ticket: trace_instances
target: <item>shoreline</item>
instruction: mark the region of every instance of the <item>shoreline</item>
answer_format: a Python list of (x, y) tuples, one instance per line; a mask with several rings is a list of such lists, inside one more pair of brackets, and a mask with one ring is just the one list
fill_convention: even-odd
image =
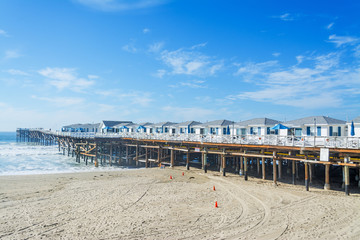
[[(67, 173), (32, 175), (0, 176), (0, 206), (3, 215), (0, 226), (0, 238), (8, 239), (21, 238), (49, 238), (96, 239), (100, 238), (143, 239), (223, 239), (252, 238), (260, 239), (337, 238), (345, 238), (356, 239), (360, 233), (360, 228), (357, 223), (360, 216), (360, 194), (346, 196), (341, 192), (312, 188), (307, 193), (302, 185), (281, 184), (277, 187), (272, 186), (272, 182), (249, 177), (249, 181), (245, 181), (237, 175), (232, 174), (222, 177), (219, 172), (209, 172), (205, 175), (199, 168), (186, 171), (184, 167), (175, 167), (174, 169), (166, 168), (134, 169), (137, 171), (108, 171)], [(219, 206), (215, 208), (215, 200)]]

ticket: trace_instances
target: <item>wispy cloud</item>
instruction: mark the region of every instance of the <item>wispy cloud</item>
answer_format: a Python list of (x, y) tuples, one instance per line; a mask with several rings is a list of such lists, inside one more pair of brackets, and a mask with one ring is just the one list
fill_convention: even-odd
[(57, 89), (62, 90), (67, 88), (72, 90), (75, 91), (81, 91), (93, 85), (95, 82), (94, 80), (90, 80), (82, 78), (78, 78), (77, 75), (76, 69), (70, 68), (52, 68), (48, 67), (46, 68), (38, 71), (39, 74), (47, 78), (49, 84), (56, 87)]
[(75, 105), (79, 105), (83, 103), (84, 103), (85, 100), (83, 98), (71, 97), (39, 97), (35, 95), (33, 95), (32, 98), (35, 99), (48, 102), (50, 103), (54, 103), (55, 105), (59, 107), (63, 107)]
[(134, 90), (129, 90), (125, 91), (120, 89), (113, 89), (109, 90), (100, 90), (95, 93), (97, 94), (106, 97), (111, 97), (113, 101), (115, 100), (119, 101), (123, 105), (128, 105), (145, 107), (149, 105), (150, 103), (154, 101), (154, 99), (151, 92), (140, 91)]
[(143, 9), (153, 7), (164, 4), (168, 2), (167, 0), (134, 0), (130, 1), (122, 0), (73, 0), (88, 7), (101, 11), (115, 12), (118, 11), (118, 12), (132, 10)]
[(161, 51), (164, 45), (164, 42), (158, 42), (151, 44), (149, 47), (148, 51), (150, 52), (157, 53)]
[(0, 30), (0, 36), (9, 37), (8, 33), (5, 31), (1, 29)]
[(2, 71), (10, 74), (13, 75), (25, 76), (29, 76), (30, 74), (26, 72), (20, 70), (14, 69), (10, 69)]
[(97, 79), (100, 77), (96, 75), (88, 75), (88, 78), (91, 79)]
[(8, 59), (14, 59), (18, 58), (22, 56), (19, 52), (18, 50), (9, 50), (5, 51), (5, 57), (3, 58)]
[(329, 38), (328, 42), (330, 42), (336, 44), (337, 47), (339, 47), (346, 44), (352, 44), (359, 41), (359, 38), (357, 38), (349, 36), (338, 36), (334, 34), (332, 35), (330, 35)]
[(271, 54), (275, 57), (278, 57), (282, 54), (278, 52), (275, 52)]
[(283, 21), (291, 21), (295, 20), (295, 16), (290, 14), (291, 13), (284, 13), (284, 14), (276, 16), (273, 16), (273, 18), (277, 18)]
[(199, 120), (210, 119), (215, 115), (217, 115), (217, 111), (210, 109), (195, 107), (182, 107), (166, 106), (161, 109), (165, 112), (171, 114), (171, 117), (174, 119), (190, 120), (190, 119), (184, 119), (184, 116), (191, 116), (191, 121), (192, 120), (197, 119)]
[[(341, 63), (341, 53), (335, 52), (324, 55), (312, 56), (302, 56), (298, 58), (298, 63), (289, 67), (284, 67), (279, 64), (264, 64), (271, 67), (257, 67), (265, 65), (262, 63), (254, 63), (240, 67), (236, 74), (243, 80), (250, 78), (252, 81), (250, 82), (256, 90), (252, 91), (245, 91), (235, 95), (226, 96), (229, 101), (246, 100), (298, 107), (307, 108), (338, 107), (342, 105), (346, 97), (358, 95), (360, 90), (360, 68), (353, 68)], [(305, 67), (298, 65), (302, 63)]]
[(218, 71), (222, 69), (223, 65), (222, 61), (218, 60), (214, 57), (208, 56), (204, 54), (197, 50), (197, 49), (205, 46), (207, 44), (199, 44), (193, 46), (189, 48), (183, 48), (173, 51), (165, 50), (160, 53), (160, 58), (167, 66), (171, 68), (170, 74), (177, 75), (177, 74), (199, 76), (210, 76), (215, 75)]
[(139, 50), (134, 46), (134, 43), (130, 43), (128, 44), (123, 46), (122, 49), (123, 50), (127, 52), (134, 53), (135, 53)]
[(331, 23), (326, 26), (326, 29), (330, 30), (330, 28), (331, 30), (334, 25), (334, 22)]
[(239, 63), (234, 64), (238, 67), (237, 73), (236, 71), (235, 75), (245, 74), (249, 74), (252, 75), (265, 73), (266, 71), (264, 70), (268, 70), (274, 67), (278, 64), (278, 61), (274, 60), (273, 61), (269, 61), (258, 63), (251, 62), (243, 64), (237, 64)]
[(146, 34), (150, 32), (150, 29), (148, 28), (144, 28), (143, 31), (144, 34)]
[(164, 78), (162, 77), (166, 74), (166, 70), (162, 69), (158, 69), (156, 73), (153, 74), (153, 76), (160, 78)]
[(205, 81), (201, 80), (191, 80), (193, 81), (182, 82), (176, 83), (178, 84), (171, 85), (168, 87), (177, 88), (181, 87), (198, 88), (207, 88), (206, 84), (205, 86)]

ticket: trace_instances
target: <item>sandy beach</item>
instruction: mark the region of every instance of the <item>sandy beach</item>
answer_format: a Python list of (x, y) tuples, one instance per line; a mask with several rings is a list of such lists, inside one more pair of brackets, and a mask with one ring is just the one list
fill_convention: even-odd
[[(252, 178), (245, 182), (243, 178), (229, 173), (225, 178), (216, 172), (203, 173), (195, 169), (188, 171), (181, 167), (173, 169), (140, 169), (123, 171), (17, 176), (0, 176), (0, 239), (7, 239), (316, 239), (357, 239), (360, 235), (360, 194), (345, 196), (343, 192), (312, 188), (307, 193), (302, 185), (295, 186), (281, 183), (276, 187), (271, 182)], [(219, 208), (214, 208), (216, 200)]]

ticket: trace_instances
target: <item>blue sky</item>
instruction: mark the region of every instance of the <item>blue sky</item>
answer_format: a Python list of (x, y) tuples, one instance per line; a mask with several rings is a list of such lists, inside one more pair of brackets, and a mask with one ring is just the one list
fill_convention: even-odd
[(173, 121), (178, 122), (189, 120), (207, 121), (224, 118), (237, 121), (258, 117), (268, 117), (283, 121), (314, 115), (325, 115), (345, 120), (354, 118), (360, 114), (360, 2), (355, 0), (329, 1), (272, 1), (148, 0), (74, 0), (52, 1), (2, 0), (0, 7), (0, 131), (12, 131), (19, 127), (40, 127), (58, 129), (63, 125), (74, 123), (98, 122), (102, 120), (131, 120), (137, 122)]

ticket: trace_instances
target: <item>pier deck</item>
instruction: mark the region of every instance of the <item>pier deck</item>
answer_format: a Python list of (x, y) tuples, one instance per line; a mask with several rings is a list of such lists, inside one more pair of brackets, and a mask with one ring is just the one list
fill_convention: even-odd
[(240, 137), (236, 136), (205, 136), (192, 134), (184, 135), (178, 135), (127, 133), (96, 134), (92, 133), (63, 133), (47, 131), (42, 129), (17, 129), (17, 141), (32, 142), (38, 144), (48, 145), (57, 144), (60, 152), (75, 157), (77, 162), (83, 160), (86, 164), (90, 162), (96, 166), (107, 164), (128, 165), (151, 167), (165, 165), (172, 167), (178, 165), (185, 165), (187, 169), (191, 167), (198, 167), (205, 171), (220, 171), (224, 177), (227, 171), (237, 173), (247, 181), (249, 174), (265, 179), (271, 179), (275, 185), (287, 175), (291, 176), (291, 183), (295, 184), (301, 181), (305, 182), (306, 191), (315, 180), (323, 179), (325, 190), (331, 189), (331, 182), (341, 181), (346, 194), (349, 194), (351, 185), (360, 186), (359, 176), (360, 162), (360, 151), (359, 138), (349, 137), (301, 137), (255, 136)]

